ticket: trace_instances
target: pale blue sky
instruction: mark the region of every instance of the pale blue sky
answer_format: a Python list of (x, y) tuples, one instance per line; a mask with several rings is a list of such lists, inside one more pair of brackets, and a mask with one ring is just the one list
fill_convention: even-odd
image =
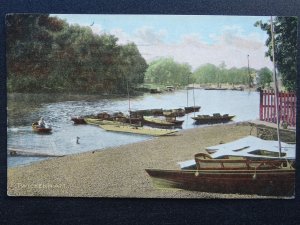
[(241, 33), (245, 35), (253, 33), (257, 33), (261, 38), (265, 38), (266, 34), (258, 28), (254, 27), (254, 23), (259, 20), (267, 21), (270, 17), (246, 16), (208, 16), (186, 15), (105, 15), (83, 14), (54, 14), (62, 19), (66, 19), (68, 23), (83, 25), (89, 25), (93, 23), (100, 26), (106, 33), (113, 29), (121, 29), (132, 35), (135, 31), (141, 27), (150, 27), (158, 31), (160, 30), (164, 30), (168, 33), (164, 38), (165, 41), (177, 42), (184, 33), (192, 33), (201, 35), (202, 40), (208, 43), (212, 43), (213, 41), (210, 35), (220, 35), (224, 28), (233, 26), (241, 28)]
[(254, 23), (259, 20), (267, 21), (270, 17), (246, 16), (213, 16), (209, 15), (205, 16), (191, 15), (106, 15), (84, 14), (56, 14), (59, 18), (64, 19), (69, 23), (84, 26), (88, 26), (93, 23), (92, 29), (94, 33), (100, 34), (105, 33), (113, 34), (119, 38), (119, 44), (125, 44), (129, 42), (135, 42), (138, 46), (141, 53), (148, 62), (160, 57), (171, 57), (180, 62), (185, 62), (190, 64), (194, 68), (206, 63), (220, 64), (223, 60), (229, 67), (241, 67), (245, 65), (246, 55), (250, 54), (251, 63), (254, 68), (260, 68), (266, 66), (270, 67), (270, 61), (264, 55), (266, 49), (264, 45), (267, 37), (266, 33), (259, 28), (254, 26)]

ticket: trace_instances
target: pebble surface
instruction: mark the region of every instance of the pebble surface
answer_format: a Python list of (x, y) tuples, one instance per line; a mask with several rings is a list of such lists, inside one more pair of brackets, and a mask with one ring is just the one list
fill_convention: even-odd
[(209, 193), (174, 189), (158, 189), (153, 186), (151, 179), (145, 171), (146, 168), (169, 169), (179, 169), (178, 162), (193, 159), (195, 153), (204, 152), (206, 147), (228, 142), (251, 134), (256, 135), (254, 129), (247, 123), (235, 123), (224, 125), (216, 125), (179, 131), (175, 136), (158, 137), (147, 141), (116, 147), (99, 150), (46, 160), (29, 165), (16, 167), (8, 169), (8, 182), (7, 192), (9, 196), (55, 196), (78, 197), (102, 197), (135, 198), (244, 198), (271, 198), (261, 196), (249, 195)]

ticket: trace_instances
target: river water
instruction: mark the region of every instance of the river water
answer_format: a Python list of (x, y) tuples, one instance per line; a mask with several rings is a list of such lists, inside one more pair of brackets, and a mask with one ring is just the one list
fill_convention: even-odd
[[(8, 148), (13, 148), (36, 152), (60, 155), (63, 154), (71, 154), (127, 144), (132, 143), (139, 142), (153, 138), (149, 136), (108, 132), (103, 130), (98, 127), (89, 125), (74, 125), (70, 119), (72, 116), (97, 114), (104, 111), (109, 112), (114, 112), (119, 111), (124, 113), (128, 113), (129, 102), (126, 97), (119, 97), (88, 95), (28, 94), (9, 94), (8, 99)], [(196, 115), (217, 113), (235, 115), (234, 122), (258, 119), (259, 115), (259, 93), (255, 92), (220, 90), (208, 90), (196, 89), (187, 91), (183, 90), (159, 94), (146, 94), (136, 97), (130, 98), (130, 106), (131, 110), (135, 110), (155, 108), (171, 109), (174, 108), (182, 108), (187, 105), (187, 95), (189, 105), (197, 105), (201, 106), (200, 112), (196, 112)], [(53, 127), (52, 134), (46, 135), (42, 135), (32, 132), (31, 123), (38, 120), (42, 115), (47, 121), (52, 123)], [(42, 157), (16, 157), (8, 156), (8, 167), (12, 167), (26, 164), (45, 159)], [(195, 125), (192, 117), (195, 113), (191, 113), (183, 117), (179, 117), (180, 120), (185, 120), (181, 129), (187, 129), (204, 125)], [(76, 142), (76, 137), (80, 137), (78, 145)]]

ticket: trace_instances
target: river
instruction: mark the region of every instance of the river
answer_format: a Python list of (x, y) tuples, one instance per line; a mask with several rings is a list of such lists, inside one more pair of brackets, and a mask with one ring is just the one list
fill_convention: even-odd
[[(74, 125), (70, 119), (72, 116), (83, 115), (97, 114), (104, 111), (109, 112), (119, 112), (128, 113), (129, 102), (126, 97), (87, 95), (31, 94), (9, 94), (8, 99), (8, 127), (7, 131), (8, 141), (8, 148), (13, 148), (36, 152), (52, 154), (72, 154), (122, 145), (131, 143), (140, 142), (154, 137), (139, 135), (107, 132), (95, 126), (87, 125)], [(201, 106), (200, 112), (195, 115), (217, 113), (235, 115), (234, 122), (259, 119), (259, 92), (220, 90), (208, 90), (196, 89), (194, 91), (189, 89), (188, 99), (189, 105), (197, 105)], [(177, 108), (182, 108), (187, 105), (187, 94), (186, 90), (181, 90), (174, 92), (169, 92), (161, 94), (147, 94), (130, 98), (130, 104), (131, 110), (158, 108), (168, 109)], [(46, 135), (42, 135), (32, 132), (31, 123), (38, 120), (42, 115), (47, 121), (52, 123), (53, 127), (52, 134)], [(8, 156), (8, 167), (24, 165), (44, 159), (43, 157), (16, 157)], [(182, 130), (204, 125), (195, 125), (192, 117), (195, 113), (191, 113), (178, 119), (186, 121), (183, 123)], [(79, 144), (76, 143), (76, 137), (79, 137)]]

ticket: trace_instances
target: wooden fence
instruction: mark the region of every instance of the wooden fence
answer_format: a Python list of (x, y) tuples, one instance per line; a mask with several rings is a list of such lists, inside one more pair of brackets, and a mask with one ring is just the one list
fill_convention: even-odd
[[(278, 92), (278, 102), (280, 119), (280, 123), (284, 122), (288, 123), (289, 126), (295, 127), (296, 125), (296, 106), (297, 98), (295, 93), (280, 92), (279, 94)], [(275, 105), (275, 95), (273, 91), (267, 91), (265, 90), (260, 92), (260, 120), (270, 122), (277, 123), (277, 119)]]

